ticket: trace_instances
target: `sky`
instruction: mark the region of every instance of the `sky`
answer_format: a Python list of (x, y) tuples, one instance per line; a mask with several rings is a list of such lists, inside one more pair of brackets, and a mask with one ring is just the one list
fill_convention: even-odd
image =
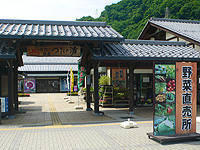
[(89, 15), (95, 18), (99, 17), (101, 13), (104, 9), (106, 5), (111, 5), (112, 3), (116, 3), (122, 0), (1, 0), (0, 19), (13, 19), (34, 20), (51, 20), (70, 21), (74, 21), (77, 19), (79, 19), (84, 16), (89, 16)]

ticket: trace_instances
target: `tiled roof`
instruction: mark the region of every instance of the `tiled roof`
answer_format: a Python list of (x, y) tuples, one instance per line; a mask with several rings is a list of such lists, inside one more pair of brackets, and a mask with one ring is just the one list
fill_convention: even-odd
[(197, 50), (187, 46), (185, 42), (177, 42), (169, 41), (171, 42), (162, 41), (158, 41), (138, 40), (125, 40), (124, 42), (118, 43), (105, 43), (104, 46), (103, 52), (103, 56), (101, 56), (101, 51), (97, 52), (99, 51), (92, 50), (93, 55), (93, 59), (106, 60), (153, 60), (160, 61), (158, 60), (179, 61), (199, 61), (200, 59), (200, 51)]
[(71, 69), (72, 67), (73, 71), (78, 71), (78, 59), (79, 61), (80, 57), (35, 57), (23, 55), (22, 58), (23, 58), (24, 66), (19, 67), (18, 70), (19, 71), (67, 71)]
[(25, 65), (18, 68), (18, 71), (66, 71), (66, 72), (72, 68), (73, 71), (78, 71), (78, 65), (58, 65), (52, 64), (54, 65)]
[(23, 55), (22, 57), (24, 64), (78, 64), (78, 59), (79, 61), (80, 57), (39, 57), (29, 56)]
[(0, 58), (16, 58), (16, 48), (8, 45), (6, 41), (0, 41)]
[[(66, 77), (67, 76), (67, 72), (64, 74), (27, 74), (27, 77)], [(74, 74), (74, 76), (77, 76), (77, 74)]]
[[(49, 74), (51, 73), (45, 74), (27, 74), (27, 77), (66, 77), (68, 72), (64, 73), (66, 74), (60, 73), (62, 74), (57, 73), (59, 74)], [(77, 74), (74, 74), (74, 76), (77, 76)]]
[(151, 18), (149, 21), (149, 23), (151, 23), (166, 29), (170, 31), (185, 37), (193, 40), (197, 42), (200, 42), (200, 21), (188, 20), (172, 19), (155, 18)]
[(115, 41), (119, 41), (123, 40), (123, 36), (119, 34), (119, 33), (109, 26), (107, 26), (105, 22), (95, 22), (73, 21), (51, 21), (29, 20), (9, 20), (4, 19), (0, 20), (0, 38), (4, 38), (23, 39), (48, 39), (69, 40), (96, 40)]

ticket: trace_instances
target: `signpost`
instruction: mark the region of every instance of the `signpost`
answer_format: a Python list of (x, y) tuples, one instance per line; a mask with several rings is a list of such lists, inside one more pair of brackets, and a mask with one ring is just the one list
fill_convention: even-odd
[(189, 63), (177, 62), (176, 65), (176, 77), (177, 83), (176, 87), (177, 87), (176, 91), (177, 93), (176, 112), (176, 134), (192, 133), (196, 133), (196, 117), (197, 97), (197, 63)]
[(154, 120), (153, 133), (147, 133), (148, 136), (154, 138), (158, 140), (162, 143), (164, 141), (170, 141), (188, 139), (195, 139), (200, 137), (200, 134), (196, 133), (196, 118), (197, 96), (197, 62), (176, 62), (176, 64), (174, 63), (169, 64), (165, 63), (154, 63), (154, 116), (153, 114)]

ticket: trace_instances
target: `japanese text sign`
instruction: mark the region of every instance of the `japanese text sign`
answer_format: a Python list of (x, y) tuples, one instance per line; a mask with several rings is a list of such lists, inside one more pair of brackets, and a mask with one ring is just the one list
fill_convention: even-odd
[(68, 56), (73, 57), (71, 56), (79, 57), (80, 55), (80, 48), (81, 50), (80, 46), (73, 46), (67, 45), (61, 46), (58, 45), (54, 46), (28, 46), (27, 49), (27, 55), (30, 56)]
[(177, 62), (176, 65), (176, 82), (177, 80), (176, 87), (176, 134), (191, 133), (196, 133), (196, 111), (197, 91), (197, 63), (193, 62), (194, 63), (184, 62)]

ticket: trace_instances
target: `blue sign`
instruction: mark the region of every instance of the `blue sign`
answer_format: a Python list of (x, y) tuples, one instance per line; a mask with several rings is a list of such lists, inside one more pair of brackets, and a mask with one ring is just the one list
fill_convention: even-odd
[(8, 97), (0, 97), (1, 101), (1, 112), (8, 112)]

